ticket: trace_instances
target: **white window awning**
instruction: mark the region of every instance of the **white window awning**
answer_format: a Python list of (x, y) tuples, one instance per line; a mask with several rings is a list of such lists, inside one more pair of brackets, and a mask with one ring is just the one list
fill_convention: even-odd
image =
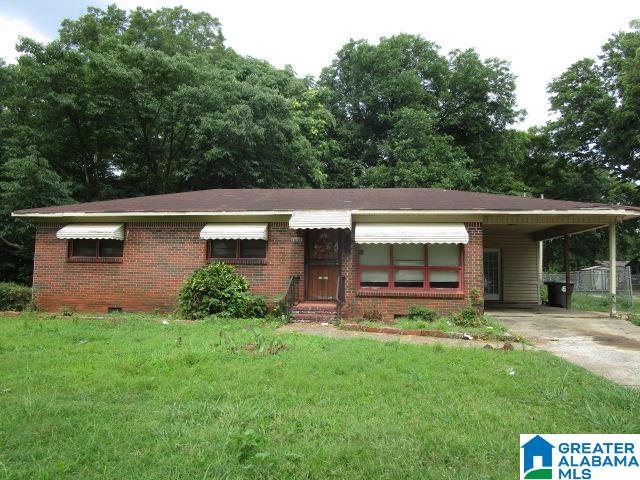
[(118, 224), (73, 224), (67, 225), (59, 230), (56, 235), (58, 239), (105, 239), (124, 240), (124, 226), (123, 222)]
[(236, 223), (232, 224), (209, 223), (201, 230), (200, 237), (202, 239), (244, 239), (267, 240), (267, 223), (253, 224)]
[(351, 211), (345, 210), (306, 210), (302, 211), (294, 211), (291, 216), (289, 223), (290, 229), (351, 229)]
[(358, 223), (355, 227), (355, 242), (362, 244), (401, 244), (406, 243), (429, 244), (467, 244), (469, 241), (468, 233), (463, 223), (455, 224), (444, 224), (433, 223), (435, 224), (379, 223)]

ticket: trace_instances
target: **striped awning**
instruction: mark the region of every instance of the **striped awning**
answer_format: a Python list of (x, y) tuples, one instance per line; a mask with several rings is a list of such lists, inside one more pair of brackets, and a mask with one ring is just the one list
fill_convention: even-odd
[(267, 223), (253, 224), (247, 224), (241, 223), (229, 224), (211, 223), (206, 225), (201, 231), (200, 236), (201, 239), (244, 239), (267, 240)]
[(468, 233), (463, 223), (455, 224), (422, 224), (414, 223), (410, 224), (402, 223), (358, 223), (355, 227), (355, 239), (356, 243), (365, 244), (401, 244), (406, 243), (429, 244), (467, 244), (469, 241)]
[(351, 211), (345, 210), (306, 210), (302, 211), (294, 211), (291, 216), (289, 223), (290, 229), (351, 229)]
[(58, 239), (105, 239), (124, 240), (124, 226), (123, 222), (118, 224), (73, 224), (67, 225), (59, 230), (56, 235)]

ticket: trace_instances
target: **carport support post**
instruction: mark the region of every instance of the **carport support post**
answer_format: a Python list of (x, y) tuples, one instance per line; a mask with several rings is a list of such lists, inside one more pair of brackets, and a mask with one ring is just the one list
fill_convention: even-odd
[(570, 253), (569, 235), (565, 235), (563, 238), (564, 254), (565, 283), (565, 300), (566, 298), (565, 306), (566, 310), (571, 308), (571, 296), (572, 292), (571, 285)]
[(616, 268), (617, 264), (616, 241), (616, 222), (609, 224), (609, 245), (610, 261), (609, 284), (611, 300), (610, 314), (612, 317), (617, 315), (617, 275)]

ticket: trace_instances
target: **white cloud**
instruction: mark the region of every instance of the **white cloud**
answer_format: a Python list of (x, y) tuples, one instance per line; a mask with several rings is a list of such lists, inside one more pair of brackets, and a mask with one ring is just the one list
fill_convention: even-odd
[(0, 14), (0, 56), (6, 63), (12, 63), (16, 61), (17, 54), (15, 46), (20, 36), (29, 37), (39, 41), (46, 41), (46, 36), (25, 20), (12, 18)]

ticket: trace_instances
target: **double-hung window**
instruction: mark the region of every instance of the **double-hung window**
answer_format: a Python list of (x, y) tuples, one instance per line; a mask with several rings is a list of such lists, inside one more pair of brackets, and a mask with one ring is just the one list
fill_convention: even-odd
[(359, 287), (365, 289), (414, 290), (438, 290), (442, 289), (459, 290), (462, 285), (462, 262), (463, 250), (462, 246), (454, 244), (361, 244), (358, 247), (358, 269)]

